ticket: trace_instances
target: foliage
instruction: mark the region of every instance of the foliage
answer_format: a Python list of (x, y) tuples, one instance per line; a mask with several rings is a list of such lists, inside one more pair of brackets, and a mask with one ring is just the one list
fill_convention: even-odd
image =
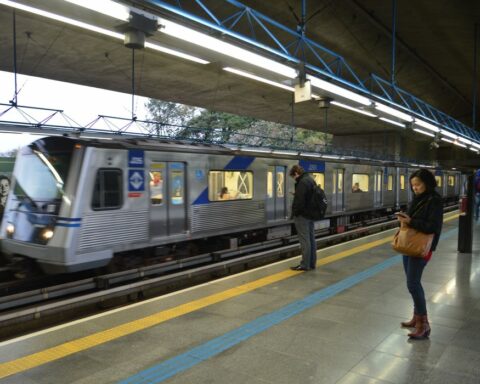
[(163, 126), (173, 126), (176, 138), (245, 144), (255, 146), (278, 147), (286, 148), (291, 143), (301, 144), (309, 147), (316, 146), (322, 147), (328, 144), (330, 135), (319, 132), (261, 120), (227, 113), (186, 106), (181, 104), (161, 101), (150, 99), (147, 106), (150, 113), (149, 120), (158, 121)]

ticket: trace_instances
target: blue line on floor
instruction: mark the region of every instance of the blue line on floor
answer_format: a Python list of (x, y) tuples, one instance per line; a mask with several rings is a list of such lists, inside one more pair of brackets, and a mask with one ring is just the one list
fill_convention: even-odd
[[(396, 255), (376, 265), (307, 296), (300, 300), (291, 303), (269, 314), (260, 317), (236, 329), (226, 333), (194, 348), (182, 354), (167, 360), (119, 382), (121, 384), (159, 383), (204, 361), (275, 325), (280, 323), (316, 305), (389, 268), (400, 263), (402, 259), (402, 255)], [(442, 239), (446, 239), (456, 233), (459, 229), (455, 228), (442, 235)]]

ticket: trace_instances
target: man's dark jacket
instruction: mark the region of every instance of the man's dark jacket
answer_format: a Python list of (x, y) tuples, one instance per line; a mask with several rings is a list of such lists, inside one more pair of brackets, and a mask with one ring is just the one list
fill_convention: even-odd
[(439, 240), (443, 222), (443, 204), (441, 196), (437, 192), (429, 193), (426, 192), (418, 196), (415, 196), (408, 210), (408, 215), (412, 218), (409, 226), (421, 232), (428, 234), (434, 233), (434, 238), (432, 243), (431, 250), (435, 250)]
[(294, 199), (292, 205), (292, 216), (302, 216), (308, 219), (311, 219), (309, 211), (308, 203), (310, 199), (313, 192), (314, 187), (316, 184), (312, 177), (306, 173), (304, 173), (296, 179), (295, 188), (295, 192)]

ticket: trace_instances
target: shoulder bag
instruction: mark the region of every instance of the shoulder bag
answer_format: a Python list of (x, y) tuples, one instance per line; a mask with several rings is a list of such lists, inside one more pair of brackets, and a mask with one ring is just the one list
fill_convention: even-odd
[[(430, 250), (433, 240), (435, 234), (427, 234), (419, 231), (402, 222), (400, 228), (395, 235), (392, 242), (392, 246), (395, 251), (407, 256), (423, 258), (427, 255)], [(427, 201), (415, 210), (411, 217), (413, 217), (429, 199)]]

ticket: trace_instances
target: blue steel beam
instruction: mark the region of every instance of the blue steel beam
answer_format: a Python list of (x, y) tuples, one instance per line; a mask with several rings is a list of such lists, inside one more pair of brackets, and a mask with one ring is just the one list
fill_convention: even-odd
[[(215, 12), (205, 4), (205, 0), (144, 0), (144, 2), (157, 7), (164, 13), (166, 11), (196, 23), (203, 29), (208, 29), (217, 31), (249, 45), (255, 50), (271, 55), (279, 60), (286, 61), (296, 69), (303, 61), (306, 68), (310, 74), (335, 82), (374, 100), (381, 101), (394, 108), (439, 125), (448, 131), (475, 141), (480, 142), (480, 134), (452, 117), (442, 112), (408, 92), (395, 85), (392, 75), (392, 83), (373, 74), (363, 82), (348, 64), (343, 57), (305, 36), (305, 25), (299, 25), (297, 30), (293, 30), (236, 0), (216, 0), (216, 4), (222, 3), (222, 13), (232, 12), (222, 20)], [(245, 35), (243, 31), (239, 31), (242, 25), (242, 18), (250, 27), (250, 36)], [(255, 30), (255, 26), (266, 34), (270, 39), (260, 41)], [(186, 6), (195, 8), (197, 4), (199, 12), (193, 13), (185, 10)], [(306, 2), (302, 0), (302, 18), (306, 8)], [(368, 81), (373, 85), (369, 88), (365, 85)], [(307, 59), (306, 52), (310, 53)]]

